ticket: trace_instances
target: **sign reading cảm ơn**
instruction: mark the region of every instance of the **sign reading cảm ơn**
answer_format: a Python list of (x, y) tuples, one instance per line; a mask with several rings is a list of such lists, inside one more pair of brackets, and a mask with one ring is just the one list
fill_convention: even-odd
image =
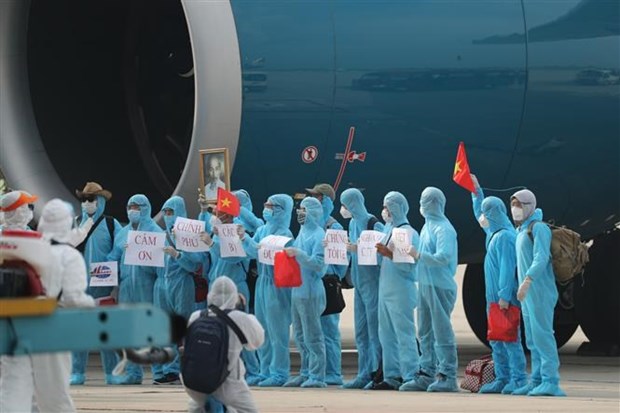
[(165, 262), (163, 249), (165, 245), (165, 232), (160, 232), (128, 231), (127, 246), (125, 253), (124, 265), (128, 265), (164, 267)]

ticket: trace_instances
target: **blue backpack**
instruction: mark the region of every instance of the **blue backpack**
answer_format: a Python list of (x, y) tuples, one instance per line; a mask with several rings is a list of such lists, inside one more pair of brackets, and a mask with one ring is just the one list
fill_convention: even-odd
[(209, 305), (209, 309), (214, 312), (216, 316), (208, 316), (208, 310), (202, 310), (200, 317), (191, 324), (188, 328), (184, 343), (184, 350), (181, 360), (181, 372), (184, 386), (192, 390), (206, 394), (210, 394), (219, 388), (229, 375), (228, 365), (229, 327), (233, 330), (243, 344), (247, 343), (246, 337), (237, 325), (227, 314), (230, 310), (223, 311), (216, 306)]

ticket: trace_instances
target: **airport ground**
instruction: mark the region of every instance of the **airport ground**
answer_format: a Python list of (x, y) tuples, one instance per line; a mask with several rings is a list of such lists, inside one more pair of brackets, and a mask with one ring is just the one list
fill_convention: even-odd
[[(584, 357), (575, 355), (580, 344), (587, 339), (579, 328), (572, 339), (560, 349), (562, 387), (569, 396), (564, 398), (542, 397), (527, 397), (473, 394), (463, 390), (458, 393), (411, 393), (407, 392), (344, 390), (334, 386), (323, 389), (253, 388), (254, 397), (261, 412), (295, 412), (308, 413), (321, 412), (356, 413), (385, 412), (492, 412), (496, 413), (519, 412), (601, 412), (620, 413), (620, 357)], [(146, 374), (143, 386), (105, 386), (98, 356), (92, 353), (89, 361), (88, 380), (84, 386), (72, 387), (71, 391), (78, 411), (93, 413), (181, 412), (186, 411), (187, 396), (181, 386), (156, 386), (151, 384), (150, 373)], [(459, 380), (463, 377), (465, 366), (469, 361), (489, 353), (488, 349), (478, 341), (468, 326), (461, 303), (457, 302), (453, 320), (458, 344), (459, 364)], [(347, 307), (341, 318), (341, 328), (343, 339), (343, 373), (347, 379), (354, 376), (357, 368), (357, 355), (354, 349), (352, 291), (346, 293)], [(299, 368), (299, 358), (296, 352), (292, 356), (293, 371)], [(463, 273), (463, 267), (459, 267), (459, 286)]]

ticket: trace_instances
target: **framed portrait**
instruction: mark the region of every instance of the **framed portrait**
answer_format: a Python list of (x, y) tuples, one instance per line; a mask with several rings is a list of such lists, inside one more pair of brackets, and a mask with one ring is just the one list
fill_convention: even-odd
[(219, 148), (215, 149), (204, 149), (199, 151), (200, 155), (200, 166), (201, 188), (206, 199), (215, 203), (217, 200), (217, 191), (219, 187), (230, 191), (230, 168), (228, 148)]

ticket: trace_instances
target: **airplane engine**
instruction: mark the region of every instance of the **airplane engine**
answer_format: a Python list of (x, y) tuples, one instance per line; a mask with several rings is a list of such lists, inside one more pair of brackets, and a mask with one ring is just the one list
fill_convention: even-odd
[(446, 213), (459, 233), (459, 262), (472, 264), (465, 277), (464, 302), (470, 324), (481, 340), (486, 335), (482, 267), (484, 238), (472, 213), (470, 195), (451, 181), (458, 142), (465, 141), (470, 164), (486, 191), (505, 200), (524, 185), (533, 190), (547, 220), (569, 227), (596, 243), (584, 282), (562, 289), (556, 323), (559, 343), (567, 341), (579, 321), (590, 340), (618, 343), (619, 337), (617, 232), (611, 231), (619, 221), (620, 51), (619, 0), (568, 0), (556, 3), (520, 0), (464, 2), (459, 0), (435, 2), (343, 1), (314, 2), (150, 0), (10, 0), (0, 2), (0, 170), (12, 187), (38, 194), (43, 202), (55, 197), (74, 199), (73, 190), (95, 180), (114, 193), (106, 212), (124, 220), (126, 199), (137, 192), (149, 195), (155, 213), (171, 194), (184, 195), (191, 216), (198, 210), (195, 201), (201, 178), (199, 149), (229, 148), (232, 187), (248, 189), (257, 209), (268, 195), (281, 192), (293, 194), (317, 182), (330, 182), (340, 191), (349, 186), (364, 188), (369, 211), (379, 216), (384, 194), (399, 189), (411, 203), (410, 222), (419, 230), (422, 224), (417, 205), (421, 191), (429, 184), (443, 189), (448, 200)]
[(40, 1), (4, 1), (0, 6), (3, 19), (0, 28), (2, 102), (2, 150), (0, 154), (0, 167), (12, 187), (27, 188), (45, 200), (58, 196), (73, 200), (72, 191), (90, 180), (99, 181), (113, 192), (114, 198), (108, 206), (110, 214), (125, 219), (124, 202), (134, 193), (147, 193), (155, 209), (174, 192), (191, 195), (189, 199), (196, 200), (200, 169), (197, 149), (227, 146), (234, 158), (238, 138), (241, 103), (241, 78), (237, 40), (230, 6), (215, 4), (206, 13), (199, 11), (187, 19), (181, 1), (120, 0), (85, 2), (70, 0)]

